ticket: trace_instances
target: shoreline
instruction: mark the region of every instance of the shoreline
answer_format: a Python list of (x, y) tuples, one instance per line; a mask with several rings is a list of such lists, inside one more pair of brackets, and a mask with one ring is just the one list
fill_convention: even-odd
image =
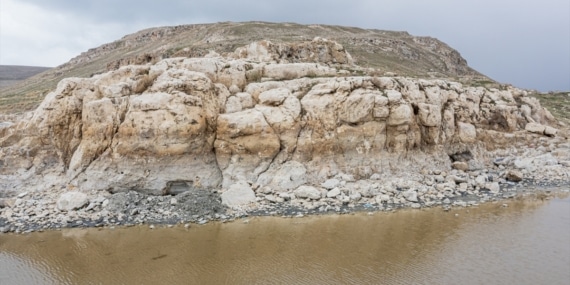
[[(474, 207), (484, 204), (505, 202), (504, 207), (508, 206), (507, 202), (516, 199), (551, 199), (559, 194), (570, 194), (570, 183), (555, 183), (549, 184), (535, 183), (529, 180), (503, 188), (497, 193), (488, 192), (482, 195), (468, 195), (444, 199), (440, 203), (428, 204), (421, 201), (417, 203), (348, 203), (340, 206), (316, 207), (311, 208), (292, 205), (291, 201), (273, 204), (268, 207), (261, 207), (257, 204), (257, 209), (246, 210), (242, 209), (221, 208), (222, 212), (198, 215), (185, 215), (179, 211), (173, 213), (173, 217), (158, 219), (154, 218), (142, 219), (137, 214), (131, 215), (124, 215), (109, 212), (107, 216), (96, 219), (81, 218), (73, 218), (73, 212), (61, 212), (59, 216), (63, 215), (68, 217), (63, 221), (53, 220), (46, 222), (31, 222), (21, 219), (9, 222), (5, 217), (0, 217), (0, 234), (21, 234), (77, 228), (112, 228), (119, 227), (123, 228), (135, 226), (147, 226), (152, 229), (156, 227), (178, 227), (183, 226), (188, 228), (194, 225), (201, 225), (214, 222), (232, 222), (249, 217), (267, 217), (300, 218), (308, 216), (342, 215), (369, 212), (368, 214), (383, 212), (395, 212), (403, 210), (415, 210), (440, 209), (444, 211), (455, 209)], [(138, 197), (144, 199), (165, 197), (171, 199), (177, 196), (159, 196), (143, 195), (137, 192), (129, 192), (125, 194), (147, 197)], [(155, 208), (156, 212), (165, 212), (165, 209)]]

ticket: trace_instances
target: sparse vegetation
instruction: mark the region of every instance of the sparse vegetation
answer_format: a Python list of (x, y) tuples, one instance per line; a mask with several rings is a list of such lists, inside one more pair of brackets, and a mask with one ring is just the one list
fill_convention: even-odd
[(316, 78), (317, 76), (316, 72), (312, 70), (308, 71), (306, 75), (305, 76), (305, 77), (312, 78)]
[(144, 74), (146, 75), (142, 75), (140, 79), (137, 82), (134, 88), (133, 92), (137, 94), (143, 93), (145, 91), (151, 86), (156, 78), (155, 76), (152, 76), (148, 74)]
[(566, 92), (560, 92), (538, 93), (531, 95), (538, 99), (543, 107), (547, 108), (555, 117), (570, 127), (570, 91)]

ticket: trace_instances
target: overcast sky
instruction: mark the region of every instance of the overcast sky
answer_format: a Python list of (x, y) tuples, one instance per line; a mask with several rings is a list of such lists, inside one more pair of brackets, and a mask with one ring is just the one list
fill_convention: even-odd
[(227, 21), (253, 21), (294, 22), (304, 24), (330, 24), (389, 30), (407, 31), (412, 35), (437, 37), (459, 51), (472, 67), (498, 81), (520, 87), (543, 90), (570, 90), (570, 0), (398, 0), (353, 0), (349, 1), (323, 0), (316, 1), (306, 0), (271, 1), (265, 0), (205, 0), (43, 0), (0, 0), (0, 65), (15, 65), (58, 66), (86, 50), (120, 38), (125, 35), (146, 28), (159, 26)]

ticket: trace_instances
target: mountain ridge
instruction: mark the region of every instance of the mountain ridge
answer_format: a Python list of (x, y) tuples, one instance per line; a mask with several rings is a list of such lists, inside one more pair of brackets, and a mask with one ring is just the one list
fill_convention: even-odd
[(55, 88), (57, 82), (67, 77), (86, 77), (112, 70), (124, 65), (146, 63), (172, 57), (201, 57), (213, 51), (223, 55), (232, 52), (237, 48), (259, 40), (269, 40), (277, 43), (282, 42), (309, 41), (316, 37), (327, 38), (341, 43), (352, 56), (357, 64), (365, 69), (358, 72), (365, 74), (380, 74), (391, 73), (406, 76), (430, 78), (450, 78), (462, 82), (472, 82), (488, 84), (497, 83), (467, 65), (467, 61), (461, 57), (460, 53), (439, 40), (429, 37), (417, 37), (404, 32), (325, 25), (304, 25), (291, 23), (243, 22), (222, 22), (211, 24), (197, 24), (149, 28), (124, 36), (120, 39), (88, 50), (73, 58), (68, 62), (48, 71), (41, 73), (15, 85), (0, 89), (0, 113), (11, 113), (31, 110), (38, 106), (44, 95)]

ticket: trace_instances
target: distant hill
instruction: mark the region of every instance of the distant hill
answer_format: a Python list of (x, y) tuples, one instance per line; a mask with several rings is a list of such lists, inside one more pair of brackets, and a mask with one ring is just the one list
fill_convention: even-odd
[(0, 88), (15, 84), (22, 80), (26, 79), (40, 73), (50, 69), (49, 67), (28, 66), (8, 65), (0, 65)]
[(448, 78), (464, 82), (479, 84), (494, 84), (495, 82), (468, 66), (467, 62), (457, 51), (435, 38), (413, 36), (405, 32), (323, 25), (304, 25), (288, 23), (245, 22), (241, 23), (223, 22), (224, 23), (187, 25), (146, 29), (84, 52), (63, 65), (32, 77), (0, 90), (0, 113), (10, 113), (34, 109), (44, 97), (42, 95), (54, 89), (59, 80), (68, 77), (87, 77), (129, 64), (139, 64), (171, 57), (201, 57), (212, 51), (222, 54), (233, 51), (237, 48), (258, 40), (269, 40), (277, 43), (282, 42), (305, 41), (318, 37), (330, 39), (342, 44), (359, 66), (366, 68), (374, 68), (373, 75), (389, 72), (404, 76), (428, 78)]

